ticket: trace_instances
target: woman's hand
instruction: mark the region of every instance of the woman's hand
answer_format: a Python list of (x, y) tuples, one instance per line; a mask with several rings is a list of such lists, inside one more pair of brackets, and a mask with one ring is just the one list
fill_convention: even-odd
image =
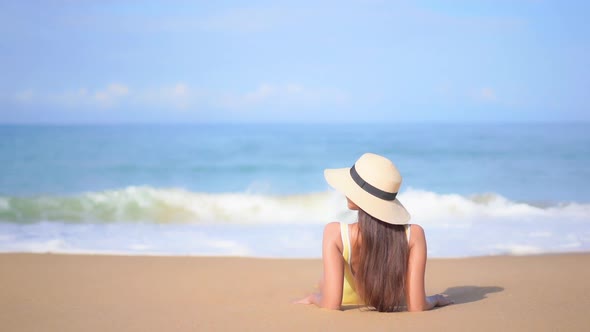
[(448, 305), (454, 303), (451, 299), (446, 296), (442, 294), (435, 294), (437, 295), (429, 296), (427, 297), (428, 309), (431, 309), (435, 307), (440, 307)]
[(307, 304), (305, 305), (314, 304), (319, 305), (320, 301), (320, 294), (318, 293), (313, 293), (299, 300), (292, 302), (294, 304)]

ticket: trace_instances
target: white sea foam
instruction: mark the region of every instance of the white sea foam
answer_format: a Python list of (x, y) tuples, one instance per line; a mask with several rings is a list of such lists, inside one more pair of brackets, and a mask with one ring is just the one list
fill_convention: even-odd
[(542, 248), (535, 246), (530, 245), (514, 244), (500, 244), (492, 247), (493, 253), (498, 254), (522, 255), (539, 254), (545, 252)]
[(528, 236), (534, 238), (547, 238), (552, 236), (553, 235), (551, 232), (545, 231), (534, 231), (530, 233), (529, 232)]
[(9, 209), (8, 199), (0, 197), (0, 211)]
[[(322, 223), (337, 220), (352, 222), (355, 214), (348, 211), (343, 197), (333, 191), (295, 195), (267, 195), (248, 193), (222, 193), (218, 194), (191, 192), (180, 189), (159, 189), (148, 187), (129, 187), (123, 189), (61, 197), (47, 196), (25, 198), (15, 197), (0, 197), (0, 220), (17, 223), (47, 221), (94, 223), (99, 222), (123, 222), (249, 224), (295, 224)], [(414, 222), (447, 227), (467, 227), (473, 223), (489, 220), (501, 221), (505, 220), (525, 222), (535, 220), (564, 219), (586, 222), (590, 215), (590, 204), (574, 203), (562, 203), (541, 207), (523, 202), (515, 202), (495, 193), (467, 196), (456, 194), (442, 194), (410, 188), (398, 196), (412, 215)]]
[(564, 249), (568, 249), (568, 250), (580, 248), (582, 246), (582, 242), (578, 241), (574, 242), (566, 243), (560, 245), (559, 247)]
[(24, 249), (24, 251), (36, 253), (57, 252), (66, 252), (74, 250), (75, 252), (75, 248), (69, 247), (64, 239), (47, 239), (49, 240), (28, 241), (20, 243), (20, 247)]
[[(331, 221), (354, 222), (355, 213), (347, 210), (344, 197), (332, 191), (286, 196), (240, 193), (213, 194), (191, 192), (179, 189), (157, 189), (149, 187), (130, 187), (119, 190), (89, 193), (68, 197), (47, 196), (32, 198), (2, 197), (7, 208), (0, 210), (0, 251), (121, 254), (142, 255), (207, 255), (281, 257), (317, 257), (321, 256), (322, 226)], [(420, 224), (427, 230), (430, 257), (448, 257), (505, 254), (519, 255), (549, 252), (590, 251), (590, 203), (563, 203), (538, 205), (512, 201), (496, 193), (467, 196), (456, 194), (442, 194), (410, 188), (398, 196), (413, 216), (412, 222)]]
[[(445, 220), (472, 220), (478, 218), (503, 218), (508, 217), (512, 218), (516, 217), (523, 218), (544, 217), (548, 216), (555, 211), (548, 209), (544, 209), (524, 203), (513, 202), (498, 194), (494, 194), (476, 195), (469, 197), (456, 194), (438, 194), (433, 192), (411, 189), (400, 195), (400, 199), (412, 214), (414, 218), (422, 221)], [(580, 205), (579, 208), (590, 212), (590, 205)], [(573, 212), (578, 212), (576, 208)]]

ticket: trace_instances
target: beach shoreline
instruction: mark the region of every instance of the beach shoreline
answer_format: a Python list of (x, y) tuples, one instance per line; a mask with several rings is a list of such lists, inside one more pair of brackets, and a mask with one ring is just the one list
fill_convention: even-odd
[(431, 329), (461, 331), (556, 331), (584, 331), (590, 325), (590, 318), (586, 313), (590, 303), (590, 253), (553, 254), (530, 256), (500, 256), (442, 259), (428, 259), (426, 280), (428, 294), (445, 292), (457, 303), (450, 306), (423, 313), (398, 313), (386, 314), (356, 309), (329, 311), (310, 306), (295, 305), (290, 302), (312, 290), (321, 273), (321, 261), (317, 259), (288, 259), (175, 256), (130, 256), (0, 253), (0, 329), (7, 331), (168, 331), (201, 331), (244, 330), (273, 331), (380, 330), (389, 329), (416, 331)]

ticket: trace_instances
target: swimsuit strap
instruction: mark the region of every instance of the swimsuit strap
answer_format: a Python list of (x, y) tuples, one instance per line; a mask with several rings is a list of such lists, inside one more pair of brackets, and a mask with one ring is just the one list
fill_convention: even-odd
[(348, 264), (350, 264), (351, 256), (351, 249), (349, 231), (348, 224), (340, 222), (340, 226), (341, 236), (343, 247), (342, 253), (343, 257)]

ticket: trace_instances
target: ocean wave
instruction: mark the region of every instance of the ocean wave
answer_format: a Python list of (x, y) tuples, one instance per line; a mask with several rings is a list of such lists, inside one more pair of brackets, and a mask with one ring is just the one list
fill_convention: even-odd
[[(72, 223), (118, 222), (243, 224), (302, 223), (323, 223), (336, 220), (348, 222), (354, 221), (354, 213), (347, 210), (343, 197), (334, 191), (294, 195), (269, 195), (250, 193), (225, 193), (217, 194), (192, 192), (181, 189), (160, 189), (145, 186), (98, 192), (92, 192), (69, 196), (14, 197), (0, 196), (0, 220), (5, 222), (28, 223), (43, 221), (56, 221)], [(590, 214), (590, 203), (567, 203), (541, 204), (512, 201), (495, 192), (468, 196), (456, 194), (443, 194), (410, 188), (398, 196), (412, 215), (413, 222), (440, 225), (449, 227), (465, 225), (484, 220), (511, 220), (529, 221), (539, 219), (552, 219), (566, 218), (571, 221), (579, 220), (588, 221)]]
[(217, 194), (192, 192), (181, 189), (160, 189), (149, 187), (128, 187), (123, 189), (98, 192), (92, 192), (71, 196), (7, 197), (0, 197), (0, 220), (21, 223), (44, 221), (83, 222), (136, 222), (175, 223), (232, 223), (245, 224), (295, 222), (307, 223), (339, 217), (330, 211), (335, 195), (325, 193), (284, 196), (262, 195), (250, 193), (229, 193)]

